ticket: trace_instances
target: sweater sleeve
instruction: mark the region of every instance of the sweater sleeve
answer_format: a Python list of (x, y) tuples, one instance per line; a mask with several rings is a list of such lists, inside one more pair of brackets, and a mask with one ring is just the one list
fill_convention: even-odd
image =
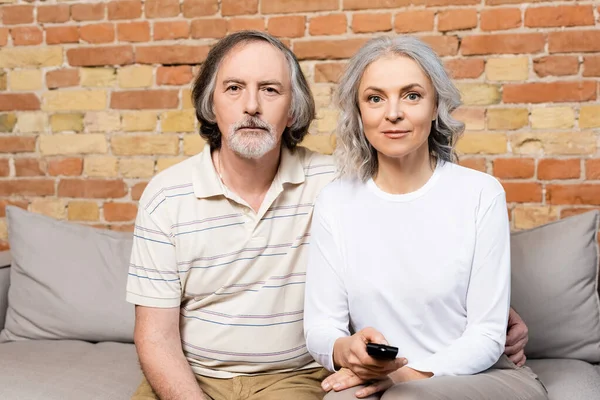
[(493, 198), (491, 205), (482, 211), (477, 218), (476, 242), (470, 280), (466, 300), (467, 324), (463, 335), (450, 345), (425, 359), (408, 365), (408, 367), (425, 372), (432, 372), (435, 376), (454, 375), (469, 375), (481, 372), (493, 366), (502, 354), (504, 349), (510, 299), (510, 235), (505, 196), (504, 191)]
[(311, 234), (311, 241), (306, 281), (304, 321), (304, 332), (308, 351), (316, 361), (330, 371), (334, 371), (333, 354), (333, 347), (336, 340), (341, 337), (349, 336), (349, 322), (347, 294), (341, 273), (342, 261), (340, 249), (334, 238), (333, 227), (330, 220), (331, 214), (324, 209), (326, 208), (321, 196), (316, 202), (313, 216)]

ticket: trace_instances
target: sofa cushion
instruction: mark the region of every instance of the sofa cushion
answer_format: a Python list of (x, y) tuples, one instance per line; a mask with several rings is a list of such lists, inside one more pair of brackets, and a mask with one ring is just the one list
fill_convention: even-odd
[(0, 267), (0, 330), (2, 330), (4, 326), (7, 308), (8, 306), (8, 292), (10, 281), (10, 267)]
[(7, 212), (9, 240), (13, 262), (11, 268), (7, 315), (4, 329), (0, 334), (0, 341), (30, 339), (65, 339), (84, 340), (92, 342), (107, 341), (133, 342), (134, 306), (125, 301), (126, 280), (132, 243), (132, 234), (98, 229), (57, 220), (9, 206)]
[(525, 350), (528, 357), (535, 359), (550, 358), (567, 358), (583, 360), (591, 362), (600, 362), (600, 300), (598, 294), (598, 246), (597, 235), (600, 212), (594, 211), (550, 223), (530, 230), (513, 233), (511, 239), (512, 280), (511, 304), (529, 326), (529, 341)]
[(4, 400), (40, 399), (49, 400), (121, 400), (129, 400), (142, 379), (142, 374), (140, 370), (134, 345), (109, 342), (94, 344), (81, 341), (72, 341), (64, 340), (58, 341), (40, 340), (38, 341), (19, 341), (0, 344), (0, 398)]
[(547, 389), (549, 396), (549, 400), (569, 400), (600, 399), (600, 381), (599, 376), (594, 366), (586, 362), (578, 360), (558, 359), (545, 359), (543, 360), (528, 360), (526, 365), (530, 367)]

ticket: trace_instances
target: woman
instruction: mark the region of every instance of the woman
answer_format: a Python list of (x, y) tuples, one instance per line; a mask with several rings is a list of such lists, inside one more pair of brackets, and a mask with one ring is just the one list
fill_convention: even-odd
[[(465, 127), (450, 115), (460, 104), (458, 92), (445, 72), (441, 61), (429, 47), (418, 39), (409, 37), (382, 37), (370, 41), (352, 58), (339, 84), (337, 99), (342, 114), (337, 128), (338, 140), (337, 159), (340, 177), (322, 191), (315, 205), (305, 301), (305, 333), (308, 350), (318, 362), (332, 371), (342, 368), (347, 378), (340, 383), (339, 377), (325, 380), (323, 386), (327, 391), (333, 380), (337, 382), (336, 390), (356, 384), (374, 382), (369, 385), (329, 394), (327, 399), (375, 398), (390, 399), (547, 399), (545, 389), (528, 368), (518, 368), (503, 355), (509, 306), (510, 280), (509, 226), (504, 189), (496, 179), (486, 174), (458, 166), (453, 146)], [(372, 359), (365, 350), (368, 342), (388, 344), (399, 348), (398, 358), (390, 361)]]

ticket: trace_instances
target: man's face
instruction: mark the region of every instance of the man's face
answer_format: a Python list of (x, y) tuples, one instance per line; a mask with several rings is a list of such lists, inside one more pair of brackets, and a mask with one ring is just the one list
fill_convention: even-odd
[(267, 42), (249, 42), (235, 46), (221, 62), (217, 73), (213, 104), (213, 110), (216, 117), (216, 121), (223, 138), (222, 144), (244, 158), (258, 159), (273, 149), (280, 147), (282, 132), (293, 122), (290, 116), (291, 96), (290, 72), (284, 54)]

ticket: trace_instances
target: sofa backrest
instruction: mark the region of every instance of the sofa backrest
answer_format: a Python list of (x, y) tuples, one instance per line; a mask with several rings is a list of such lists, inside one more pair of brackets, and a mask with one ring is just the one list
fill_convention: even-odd
[(10, 250), (0, 252), (0, 331), (4, 328), (6, 313), (8, 305), (8, 290), (10, 283), (10, 267), (11, 261)]

